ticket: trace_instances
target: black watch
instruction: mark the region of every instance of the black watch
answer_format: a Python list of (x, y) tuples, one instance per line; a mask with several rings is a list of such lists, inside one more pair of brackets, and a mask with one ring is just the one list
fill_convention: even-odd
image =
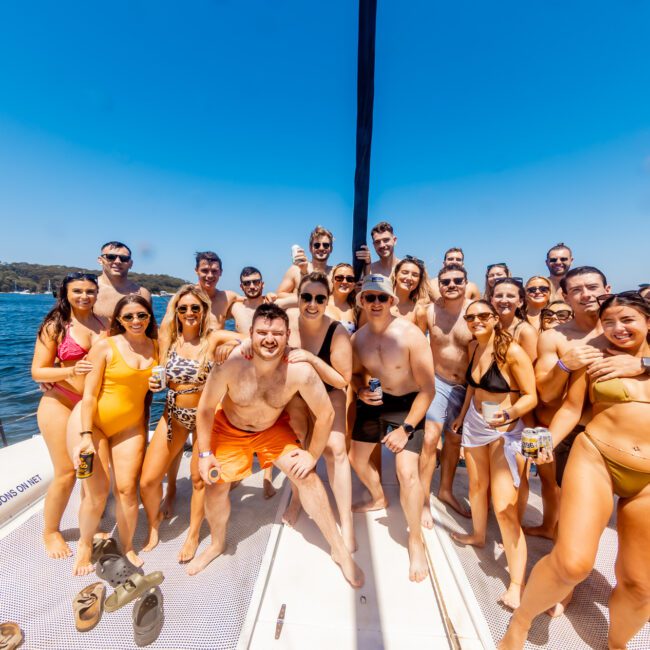
[(404, 422), (403, 427), (404, 431), (407, 433), (409, 441), (413, 438), (415, 430), (415, 427), (412, 425)]
[(642, 357), (641, 360), (641, 365), (643, 370), (646, 374), (650, 374), (650, 357)]

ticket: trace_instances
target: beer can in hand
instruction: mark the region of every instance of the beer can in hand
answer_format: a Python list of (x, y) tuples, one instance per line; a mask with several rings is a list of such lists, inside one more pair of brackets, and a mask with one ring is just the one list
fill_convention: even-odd
[(81, 452), (79, 455), (79, 464), (77, 468), (76, 475), (77, 479), (84, 479), (92, 476), (93, 468), (94, 452)]
[(293, 244), (291, 248), (292, 262), (295, 263), (298, 256), (298, 254), (301, 248), (302, 247), (297, 244)]
[(377, 391), (379, 392), (379, 396), (381, 397), (383, 396), (383, 392), (381, 388), (381, 384), (380, 379), (376, 378), (371, 378), (369, 381), (368, 386), (369, 390), (374, 392)]
[(521, 440), (522, 455), (526, 458), (536, 459), (538, 455), (538, 437), (536, 432), (533, 428), (525, 427), (522, 433)]
[(220, 475), (219, 470), (215, 467), (211, 467), (208, 473), (210, 479), (213, 483), (217, 481)]
[(553, 449), (553, 444), (552, 435), (548, 428), (544, 427), (536, 427), (535, 431), (537, 434), (538, 449), (538, 453), (544, 451), (551, 456)]
[(161, 365), (153, 366), (152, 373), (152, 377), (157, 380), (160, 384), (161, 388), (166, 388), (166, 371), (165, 366)]

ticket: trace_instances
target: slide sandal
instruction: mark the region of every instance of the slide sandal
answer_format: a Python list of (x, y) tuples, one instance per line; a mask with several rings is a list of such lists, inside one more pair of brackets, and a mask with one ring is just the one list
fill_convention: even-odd
[(142, 647), (146, 646), (154, 642), (158, 637), (162, 629), (164, 621), (163, 598), (160, 588), (156, 586), (146, 591), (138, 600), (135, 604), (132, 611), (134, 634), (134, 640), (137, 646)]
[(134, 600), (151, 588), (160, 585), (164, 579), (162, 572), (158, 571), (144, 576), (136, 572), (128, 578), (125, 583), (117, 587), (113, 593), (105, 600), (105, 610), (108, 612), (113, 612)]
[(93, 545), (91, 559), (91, 563), (96, 563), (102, 555), (111, 554), (119, 555), (119, 550), (117, 545), (117, 541), (113, 538), (95, 538), (93, 541)]
[(92, 629), (98, 624), (101, 619), (106, 589), (105, 585), (101, 582), (95, 582), (83, 588), (75, 597), (73, 601), (73, 609), (76, 629), (80, 632), (86, 632)]
[(121, 555), (117, 554), (104, 554), (97, 560), (95, 568), (96, 575), (107, 582), (113, 587), (117, 587), (125, 582), (132, 575), (141, 572), (128, 559)]

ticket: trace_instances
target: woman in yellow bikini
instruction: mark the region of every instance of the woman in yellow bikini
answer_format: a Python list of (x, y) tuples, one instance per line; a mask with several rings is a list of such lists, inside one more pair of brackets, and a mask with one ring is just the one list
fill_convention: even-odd
[[(577, 437), (571, 451), (563, 481), (557, 543), (550, 554), (540, 560), (533, 569), (519, 608), (514, 614), (499, 649), (523, 649), (533, 618), (565, 598), (577, 584), (586, 578), (594, 565), (600, 537), (610, 518), (614, 503), (614, 494), (618, 495), (617, 522), (619, 552), (615, 568), (617, 583), (609, 600), (610, 622), (608, 645), (609, 649), (622, 649), (650, 617), (650, 448), (650, 375), (646, 372), (632, 378), (591, 381), (587, 368), (573, 372), (565, 401), (551, 422), (554, 444), (560, 442), (578, 423), (586, 397), (592, 402), (593, 415), (584, 432)], [(642, 360), (650, 356), (650, 305), (633, 291), (605, 298), (600, 309), (600, 319), (606, 339), (617, 353), (627, 353)]]
[(87, 356), (93, 367), (87, 376), (81, 405), (81, 427), (74, 425), (78, 418), (71, 418), (68, 430), (68, 444), (74, 464), (78, 464), (79, 452), (95, 452), (93, 475), (86, 479), (79, 514), (80, 537), (73, 575), (86, 575), (95, 570), (91, 561), (93, 535), (97, 530), (110, 488), (110, 466), (114, 473), (117, 525), (123, 552), (134, 565), (141, 566), (142, 562), (134, 552), (132, 542), (138, 515), (137, 486), (145, 451), (147, 423), (145, 416), (145, 403), (152, 369), (158, 362), (155, 320), (150, 302), (136, 294), (128, 294), (117, 303), (111, 322), (110, 336), (94, 345)]

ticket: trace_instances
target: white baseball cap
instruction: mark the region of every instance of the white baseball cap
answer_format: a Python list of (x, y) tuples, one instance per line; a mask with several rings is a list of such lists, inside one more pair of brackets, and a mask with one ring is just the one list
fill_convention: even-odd
[(388, 294), (394, 299), (394, 304), (398, 304), (399, 300), (394, 291), (390, 279), (383, 275), (379, 274), (368, 274), (363, 280), (362, 287), (356, 297), (356, 302), (357, 306), (361, 307), (361, 297), (364, 292), (371, 291)]

